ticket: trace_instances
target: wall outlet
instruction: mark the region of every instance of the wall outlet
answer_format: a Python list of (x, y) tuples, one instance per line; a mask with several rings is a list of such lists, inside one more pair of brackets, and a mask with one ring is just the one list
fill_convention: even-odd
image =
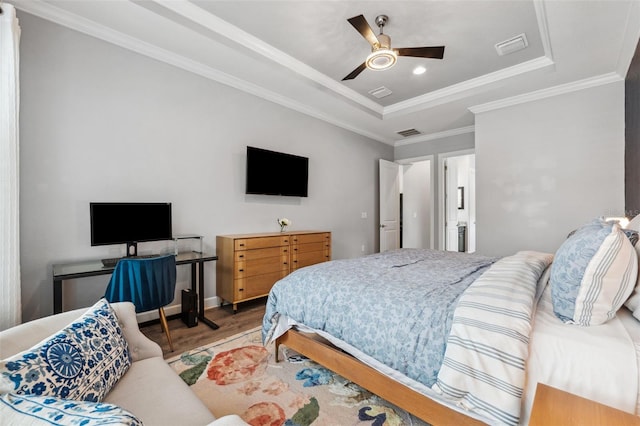
[(361, 246), (361, 250), (364, 254), (365, 250), (365, 246), (363, 243)]
[(367, 212), (361, 212), (361, 217), (362, 219), (366, 219), (368, 217)]

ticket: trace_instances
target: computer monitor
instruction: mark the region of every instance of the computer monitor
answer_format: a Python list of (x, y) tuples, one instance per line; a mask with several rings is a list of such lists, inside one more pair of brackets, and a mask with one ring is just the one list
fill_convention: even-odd
[(90, 211), (91, 246), (122, 244), (127, 244), (127, 256), (133, 256), (137, 254), (137, 242), (172, 240), (172, 204), (167, 202), (159, 203), (131, 202), (90, 202)]

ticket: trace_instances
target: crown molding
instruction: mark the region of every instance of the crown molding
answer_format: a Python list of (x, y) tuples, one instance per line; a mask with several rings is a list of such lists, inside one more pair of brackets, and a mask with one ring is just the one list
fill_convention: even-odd
[(250, 82), (238, 78), (196, 61), (184, 57), (162, 48), (114, 30), (96, 22), (68, 12), (40, 0), (14, 0), (15, 7), (22, 11), (82, 33), (165, 63), (250, 94), (328, 123), (361, 135), (379, 142), (392, 145), (393, 141), (383, 138), (378, 134), (367, 131), (330, 116), (318, 109), (310, 107), (302, 103), (269, 90)]
[(385, 117), (402, 112), (407, 113), (430, 108), (462, 98), (472, 95), (478, 89), (491, 84), (532, 71), (554, 65), (554, 62), (545, 56), (527, 61), (520, 64), (491, 73), (453, 85), (385, 107), (383, 114)]
[(539, 100), (551, 97), (570, 93), (586, 89), (621, 81), (624, 81), (624, 77), (622, 77), (616, 72), (612, 72), (606, 74), (555, 86), (515, 96), (470, 107), (469, 109), (472, 113), (477, 114)]
[[(188, 1), (168, 0), (153, 0), (159, 5), (197, 24), (282, 66), (303, 77), (320, 85), (368, 110), (380, 119), (388, 118), (434, 107), (473, 95), (479, 88), (529, 72), (553, 65), (544, 1), (535, 0), (534, 4), (545, 56), (453, 85), (385, 107), (378, 104), (246, 32)], [(257, 85), (240, 79), (167, 50), (111, 29), (98, 23), (63, 10), (41, 0), (15, 0), (16, 6), (21, 10), (122, 47), (200, 75), (207, 78), (252, 94), (314, 117), (319, 118), (362, 135), (384, 143), (394, 143), (379, 136), (331, 118), (323, 113)]]
[(545, 55), (529, 61), (457, 84), (384, 107), (309, 66), (303, 63), (248, 33), (188, 1), (168, 0), (153, 0), (157, 3), (179, 15), (212, 31), (302, 76), (371, 111), (376, 117), (384, 119), (392, 115), (401, 115), (430, 108), (473, 95), (476, 89), (525, 73), (554, 65), (552, 55), (545, 8), (543, 0), (534, 0), (534, 7)]
[(219, 18), (211, 13), (188, 1), (166, 0), (153, 0), (157, 3), (177, 14), (212, 31), (226, 38), (232, 42), (240, 45), (308, 79), (329, 89), (338, 94), (355, 102), (381, 116), (384, 108), (375, 102), (300, 61), (245, 31)]
[(463, 127), (430, 134), (424, 135), (419, 135), (399, 141), (394, 142), (394, 147), (396, 147), (408, 145), (435, 140), (458, 135), (462, 134), (471, 133), (475, 132), (475, 126), (473, 125)]
[(545, 55), (550, 61), (554, 61), (553, 51), (552, 49), (547, 16), (546, 10), (545, 1), (541, 0), (534, 0), (533, 3), (535, 12), (538, 23), (541, 41)]
[(385, 107), (382, 115), (386, 117), (393, 114), (408, 113), (430, 108), (462, 98), (473, 95), (477, 89), (526, 73), (555, 65), (552, 49), (545, 4), (543, 0), (533, 0), (541, 41), (544, 52), (543, 56), (466, 81)]

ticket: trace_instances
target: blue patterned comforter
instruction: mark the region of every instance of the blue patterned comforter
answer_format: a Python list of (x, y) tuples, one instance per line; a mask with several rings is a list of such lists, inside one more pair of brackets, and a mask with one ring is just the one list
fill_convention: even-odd
[(471, 254), (420, 249), (402, 249), (354, 259), (326, 262), (300, 269), (276, 283), (269, 294), (263, 325), (263, 340), (266, 340), (279, 315), (284, 315), (311, 328), (322, 330), (346, 342), (386, 365), (427, 386), (433, 386), (442, 362), (455, 308), (459, 298), (469, 285), (498, 259)]

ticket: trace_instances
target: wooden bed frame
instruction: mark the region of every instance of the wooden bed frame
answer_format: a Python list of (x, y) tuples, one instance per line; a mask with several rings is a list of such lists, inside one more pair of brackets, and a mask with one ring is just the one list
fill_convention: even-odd
[(327, 341), (316, 335), (302, 332), (291, 329), (275, 340), (276, 362), (278, 362), (279, 352), (279, 346), (283, 345), (317, 362), (332, 371), (405, 410), (419, 418), (433, 425), (484, 425), (485, 423), (447, 407), (405, 386), (363, 363), (352, 356), (332, 345)]

